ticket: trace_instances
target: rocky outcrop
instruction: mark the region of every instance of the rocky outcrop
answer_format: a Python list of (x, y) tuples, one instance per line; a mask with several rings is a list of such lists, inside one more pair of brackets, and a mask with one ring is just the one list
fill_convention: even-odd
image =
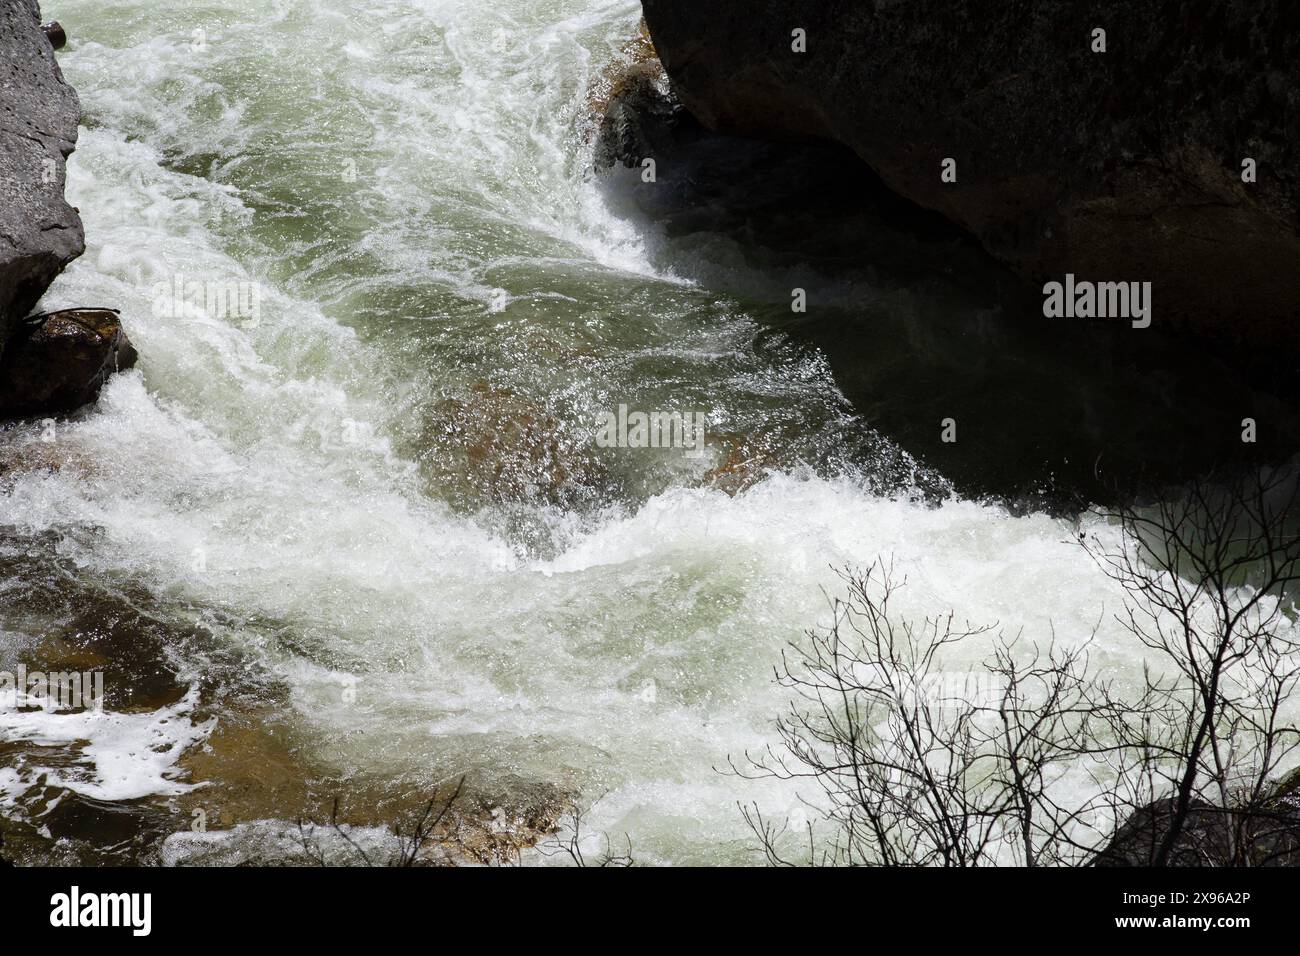
[(0, 357), (0, 416), (14, 416), (31, 413), (69, 411), (94, 401), (108, 375), (135, 365), (137, 353), (123, 332), (117, 312), (109, 310), (65, 310), (22, 322)]
[(0, 349), (63, 268), (85, 250), (81, 218), (64, 200), (65, 160), (75, 147), (80, 111), (77, 95), (63, 79), (50, 42), (41, 27), (37, 0), (6, 0), (0, 7), (0, 178)]
[[(1300, 7), (1286, 0), (1108, 0), (1084, 5), (1067, 0), (1014, 0), (993, 4), (946, 0), (709, 0), (642, 0), (653, 43), (684, 107), (712, 131), (767, 138), (826, 138), (847, 144), (897, 193), (956, 222), (1018, 273), (1040, 283), (1069, 274), (1096, 281), (1151, 281), (1155, 322), (1254, 349), (1280, 345), (1300, 356), (1300, 249), (1297, 178), (1300, 167)], [(942, 163), (956, 160), (956, 182), (942, 181)], [(1255, 182), (1243, 182), (1243, 162), (1253, 160)]]
[(84, 234), (79, 215), (64, 199), (66, 160), (75, 147), (80, 113), (79, 98), (63, 77), (52, 51), (66, 42), (66, 34), (56, 22), (42, 28), (37, 0), (6, 0), (0, 7), (0, 166), (0, 386), (0, 417), (69, 411), (95, 400), (107, 375), (135, 364), (137, 355), (122, 330), (117, 314), (108, 310), (70, 310), (24, 319), (62, 270), (84, 251)]

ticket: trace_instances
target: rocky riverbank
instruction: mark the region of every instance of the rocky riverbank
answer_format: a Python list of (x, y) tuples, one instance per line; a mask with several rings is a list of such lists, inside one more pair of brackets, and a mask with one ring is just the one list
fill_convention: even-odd
[(1250, 356), (1282, 348), (1288, 370), (1300, 355), (1300, 250), (1296, 171), (1300, 162), (1300, 10), (1280, 0), (1196, 0), (1186, 3), (1080, 5), (1056, 0), (987, 5), (935, 0), (868, 4), (735, 0), (698, 4), (644, 0), (645, 19), (675, 94), (698, 121), (715, 132), (775, 139), (830, 139), (850, 146), (894, 192), (957, 223), (1003, 263), (1036, 284), (1070, 274), (1093, 281), (1152, 282), (1155, 322)]
[(0, 63), (5, 64), (5, 80), (0, 89), (0, 303), (0, 417), (67, 411), (94, 400), (106, 374), (134, 363), (135, 355), (114, 312), (101, 310), (26, 318), (57, 276), (85, 250), (81, 216), (65, 200), (66, 160), (75, 148), (81, 107), (76, 93), (65, 81), (53, 52), (63, 30), (43, 30), (37, 0), (15, 0), (0, 7)]

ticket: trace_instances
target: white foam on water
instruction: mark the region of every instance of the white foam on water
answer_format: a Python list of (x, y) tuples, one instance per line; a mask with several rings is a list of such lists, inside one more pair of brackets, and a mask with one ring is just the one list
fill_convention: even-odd
[(170, 835), (163, 841), (160, 859), (165, 866), (196, 866), (245, 865), (251, 859), (263, 865), (301, 866), (323, 863), (345, 866), (381, 865), (400, 856), (403, 849), (397, 837), (389, 830), (375, 827), (354, 827), (342, 823), (338, 828), (305, 824), (301, 827), (276, 820), (259, 820), (225, 829), (201, 832), (181, 831)]
[(206, 739), (215, 725), (215, 718), (195, 723), (191, 716), (199, 697), (196, 686), (174, 705), (145, 713), (121, 713), (98, 708), (63, 712), (35, 706), (21, 696), (0, 709), (0, 740), (75, 753), (75, 762), (68, 766), (61, 760), (57, 768), (42, 765), (38, 759), (20, 759), (14, 765), (0, 769), (0, 806), (11, 806), (34, 789), (65, 790), (96, 800), (121, 801), (185, 793), (193, 787), (179, 778), (176, 762), (186, 750)]

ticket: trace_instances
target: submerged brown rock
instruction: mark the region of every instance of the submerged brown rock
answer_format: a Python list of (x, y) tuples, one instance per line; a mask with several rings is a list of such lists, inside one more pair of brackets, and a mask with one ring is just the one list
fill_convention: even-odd
[(25, 324), (7, 345), (0, 361), (0, 415), (11, 416), (38, 413), (70, 411), (95, 400), (109, 374), (132, 367), (137, 359), (137, 353), (122, 330), (118, 314), (107, 309), (55, 311)]
[(473, 384), (463, 398), (447, 399), (438, 405), (427, 429), (427, 444), (420, 455), (444, 487), (464, 487), (463, 497), (472, 504), (532, 502), (563, 503), (599, 479), (596, 463), (578, 436), (570, 433), (559, 419), (525, 396), (482, 380)]
[[(898, 194), (949, 217), (1020, 274), (1041, 283), (1070, 273), (1094, 281), (1151, 281), (1155, 323), (1256, 351), (1279, 345), (1300, 356), (1300, 248), (1297, 177), (1300, 166), (1300, 8), (1286, 0), (1200, 0), (1155, 2), (1039, 0), (994, 4), (939, 0), (831, 4), (818, 0), (643, 0), (646, 21), (676, 94), (693, 115), (712, 131), (765, 138), (834, 140), (848, 145)], [(941, 178), (944, 159), (956, 160), (956, 182)]]

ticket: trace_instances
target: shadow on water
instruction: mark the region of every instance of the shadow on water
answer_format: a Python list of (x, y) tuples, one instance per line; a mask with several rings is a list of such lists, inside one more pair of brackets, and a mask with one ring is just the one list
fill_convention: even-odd
[[(1250, 373), (1226, 364), (1209, 348), (1159, 331), (1159, 301), (1154, 303), (1155, 327), (1134, 330), (1126, 320), (1044, 319), (1040, 290), (1027, 287), (946, 220), (892, 195), (856, 156), (836, 146), (762, 143), (698, 134), (657, 158), (658, 182), (645, 184), (634, 171), (607, 174), (611, 202), (654, 224), (665, 235), (664, 265), (703, 288), (731, 296), (769, 332), (808, 342), (825, 354), (838, 387), (871, 427), (947, 477), (962, 495), (1000, 499), (1014, 506), (1068, 511), (1085, 502), (1109, 500), (1116, 490), (1174, 484), (1217, 467), (1282, 462), (1300, 449), (1300, 417), (1294, 402), (1269, 393)], [(806, 290), (807, 312), (793, 311), (793, 290)], [(1257, 442), (1243, 442), (1243, 419), (1254, 419)], [(944, 420), (954, 421), (956, 441), (944, 441)]]

